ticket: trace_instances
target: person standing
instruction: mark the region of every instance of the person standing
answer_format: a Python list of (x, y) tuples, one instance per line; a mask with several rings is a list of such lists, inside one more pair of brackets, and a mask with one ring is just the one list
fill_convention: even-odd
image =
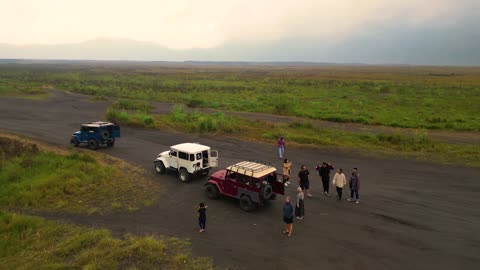
[(279, 138), (277, 142), (278, 149), (279, 159), (282, 159), (285, 152), (285, 141), (283, 136)]
[(346, 178), (344, 174), (343, 175), (343, 170), (340, 168), (339, 168), (333, 178), (332, 184), (333, 183), (336, 187), (338, 201), (342, 199), (343, 189), (343, 188), (346, 184)]
[(283, 206), (283, 220), (285, 224), (285, 230), (282, 232), (287, 235), (290, 236), (292, 235), (293, 225), (293, 208), (290, 202), (290, 197), (287, 196), (285, 199), (285, 202)]
[(208, 207), (208, 206), (201, 202), (198, 207), (197, 210), (199, 218), (199, 222), (200, 232), (201, 233), (206, 231), (206, 211)]
[(323, 162), (321, 166), (317, 166), (316, 169), (317, 170), (319, 171), (319, 175), (321, 178), (322, 183), (324, 191), (323, 192), (324, 195), (330, 196), (329, 190), (330, 176), (330, 171), (334, 169), (334, 165), (330, 164), (332, 163)]
[(304, 217), (304, 195), (303, 191), (301, 187), (298, 187), (297, 190), (297, 199), (295, 211), (295, 215), (298, 220), (302, 220)]
[(357, 168), (353, 168), (351, 178), (350, 176), (349, 184), (351, 192), (351, 195), (349, 199), (346, 199), (351, 202), (355, 201), (355, 203), (358, 204), (359, 202), (359, 197), (360, 179), (359, 174)]
[(286, 159), (285, 158), (282, 166), (283, 168), (283, 182), (285, 186), (287, 186), (291, 184), (290, 182), (290, 178), (291, 172), (292, 163), (290, 160)]
[(306, 166), (302, 164), (301, 169), (301, 170), (298, 175), (299, 179), (298, 178), (299, 183), (299, 187), (300, 186), (302, 190), (306, 190), (307, 196), (308, 197), (313, 197), (309, 191), (309, 183), (310, 185), (309, 178), (309, 171), (308, 171)]

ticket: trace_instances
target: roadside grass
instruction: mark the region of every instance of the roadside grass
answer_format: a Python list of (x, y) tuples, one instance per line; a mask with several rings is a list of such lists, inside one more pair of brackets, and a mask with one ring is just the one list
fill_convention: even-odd
[(153, 235), (141, 237), (126, 234), (121, 239), (112, 237), (111, 232), (107, 230), (87, 228), (74, 225), (57, 223), (36, 217), (21, 215), (0, 211), (0, 260), (2, 269), (190, 269), (195, 270), (214, 269), (212, 262), (208, 258), (192, 256), (189, 243), (175, 238), (167, 238)]
[(231, 134), (239, 134), (246, 133), (254, 128), (249, 120), (239, 117), (227, 115), (222, 112), (210, 113), (203, 113), (195, 110), (193, 111), (188, 111), (184, 105), (176, 105), (168, 115), (160, 115), (155, 117), (156, 122), (159, 127), (165, 126), (188, 132), (199, 133)]
[(112, 122), (122, 125), (137, 127), (146, 127), (153, 128), (155, 125), (153, 117), (150, 115), (151, 107), (148, 102), (144, 101), (136, 100), (123, 99), (119, 99), (107, 108), (106, 119)]
[(10, 80), (5, 80), (0, 78), (0, 97), (13, 97), (30, 99), (35, 100), (39, 100), (44, 99), (49, 97), (49, 93), (42, 88), (41, 84), (35, 83), (27, 83), (23, 82), (23, 83), (8, 81)]
[[(155, 200), (160, 189), (158, 184), (143, 178), (141, 170), (125, 162), (110, 157), (85, 153), (79, 150), (72, 152), (57, 152), (44, 150), (15, 138), (0, 136), (0, 206), (5, 208), (40, 210), (50, 210), (91, 214), (108, 212), (114, 210), (126, 210), (143, 206), (145, 202)], [(114, 202), (119, 206), (113, 207)]]
[[(66, 69), (51, 65), (9, 65), (0, 67), (0, 76), (19, 84), (29, 84), (52, 85), (58, 88), (93, 95), (155, 101), (182, 103), (190, 107), (207, 107), (230, 111), (243, 111), (269, 113), (333, 121), (415, 128), (480, 131), (480, 69), (473, 67), (386, 67), (382, 66), (308, 67), (248, 66), (186, 66), (176, 67), (148, 65), (138, 65), (134, 67), (115, 65), (106, 67), (73, 65)], [(144, 114), (133, 113), (131, 122), (140, 124), (149, 117)], [(126, 115), (120, 115), (121, 120), (128, 120)]]
[(220, 113), (204, 113), (196, 111), (187, 111), (184, 106), (176, 106), (168, 115), (155, 115), (156, 128), (169, 128), (185, 132), (207, 134), (218, 134), (236, 137), (243, 139), (274, 143), (280, 136), (284, 136), (290, 144), (309, 145), (315, 147), (337, 147), (365, 153), (380, 153), (392, 155), (403, 155), (423, 160), (435, 161), (445, 163), (463, 164), (463, 165), (480, 167), (480, 148), (473, 145), (460, 145), (437, 142), (428, 138), (427, 130), (418, 130), (415, 135), (393, 134), (378, 134), (351, 132), (335, 129), (316, 128), (310, 122), (295, 122), (287, 124), (275, 124), (257, 120), (255, 121), (236, 116), (231, 116)]

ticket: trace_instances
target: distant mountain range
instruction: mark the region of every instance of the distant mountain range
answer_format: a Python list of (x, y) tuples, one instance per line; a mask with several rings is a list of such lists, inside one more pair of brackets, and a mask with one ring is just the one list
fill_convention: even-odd
[(415, 33), (407, 32), (401, 29), (389, 29), (395, 33), (391, 36), (379, 35), (375, 33), (371, 33), (349, 37), (341, 42), (336, 42), (315, 37), (299, 37), (280, 40), (262, 41), (254, 40), (239, 42), (230, 42), (214, 48), (177, 50), (167, 48), (152, 42), (137, 41), (126, 39), (96, 39), (74, 44), (44, 45), (22, 45), (0, 44), (0, 58), (7, 59), (52, 59), (75, 60), (120, 60), (143, 61), (188, 61), (194, 63), (212, 64), (216, 63), (229, 64), (239, 63), (243, 64), (254, 63), (309, 65), (322, 65), (334, 63), (346, 64), (351, 63), (416, 65), (465, 65), (476, 66), (480, 65), (480, 31), (473, 35), (464, 29), (454, 29), (447, 34), (433, 32), (427, 29)]

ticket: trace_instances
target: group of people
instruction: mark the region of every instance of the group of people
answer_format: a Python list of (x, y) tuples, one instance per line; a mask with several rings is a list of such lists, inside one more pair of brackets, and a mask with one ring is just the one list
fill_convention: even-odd
[[(292, 206), (290, 197), (286, 196), (283, 208), (283, 220), (285, 224), (284, 234), (290, 236), (292, 235), (294, 215), (299, 220), (303, 220), (305, 213), (305, 197), (312, 198), (313, 196), (310, 192), (310, 182), (309, 177), (310, 173), (305, 165), (302, 165), (298, 177), (297, 197), (296, 200), (295, 207)], [(329, 189), (330, 189), (330, 177), (331, 171), (335, 169), (334, 165), (328, 162), (324, 162), (315, 168), (318, 172), (322, 182), (323, 188), (323, 194), (327, 196), (331, 196)], [(358, 168), (353, 168), (348, 183), (350, 190), (350, 196), (346, 201), (360, 203), (359, 198), (360, 180)], [(347, 185), (347, 178), (340, 167), (338, 168), (331, 182), (335, 186), (337, 193), (337, 200), (342, 200), (344, 187)], [(291, 161), (285, 158), (282, 165), (283, 171), (283, 181), (285, 186), (287, 187), (291, 184), (290, 180), (291, 176), (291, 169), (293, 165)], [(282, 158), (285, 152), (285, 141), (283, 137), (280, 137), (278, 141), (279, 157)]]
[[(313, 196), (310, 192), (310, 182), (309, 177), (310, 173), (305, 165), (302, 165), (298, 177), (297, 195), (294, 208), (288, 195), (283, 206), (283, 220), (285, 224), (284, 234), (291, 236), (293, 228), (293, 219), (303, 220), (305, 213), (305, 197), (312, 198)], [(323, 194), (327, 196), (331, 196), (329, 191), (330, 185), (330, 177), (331, 171), (335, 169), (334, 165), (328, 162), (324, 162), (315, 168), (319, 173), (323, 187)], [(353, 168), (348, 183), (350, 190), (350, 197), (346, 201), (359, 203), (359, 195), (360, 181), (358, 168)], [(343, 189), (347, 184), (347, 179), (341, 168), (338, 168), (332, 180), (332, 184), (335, 185), (337, 193), (337, 199), (342, 201)], [(293, 164), (289, 159), (285, 158), (282, 165), (283, 173), (283, 183), (287, 188), (291, 183), (291, 171)], [(206, 232), (206, 211), (208, 207), (202, 201), (197, 208), (199, 222), (200, 232)], [(283, 137), (280, 137), (277, 142), (279, 158), (282, 159), (285, 153), (285, 141)]]

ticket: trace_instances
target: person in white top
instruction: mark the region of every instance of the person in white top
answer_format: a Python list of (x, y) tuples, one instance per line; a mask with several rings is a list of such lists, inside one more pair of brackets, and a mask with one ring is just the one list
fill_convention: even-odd
[(337, 194), (338, 201), (342, 199), (343, 188), (346, 184), (346, 178), (344, 174), (343, 175), (343, 170), (340, 168), (339, 168), (333, 178), (332, 184), (336, 186)]

